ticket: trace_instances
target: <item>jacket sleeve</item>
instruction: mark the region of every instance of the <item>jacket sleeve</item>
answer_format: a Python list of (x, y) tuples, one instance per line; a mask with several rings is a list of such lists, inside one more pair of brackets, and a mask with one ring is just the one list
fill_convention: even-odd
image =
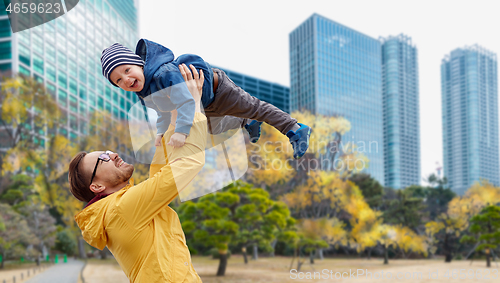
[(152, 95), (151, 95), (144, 98), (140, 98), (142, 101), (144, 106), (148, 108), (152, 109), (156, 112), (158, 117), (157, 118), (156, 124), (157, 130), (157, 134), (164, 134), (168, 129), (171, 119), (171, 112), (169, 111), (164, 111), (160, 110), (158, 106), (154, 103), (152, 99)]
[(175, 128), (175, 132), (184, 134), (189, 135), (191, 129), (195, 111), (195, 103), (194, 99), (189, 91), (183, 78), (179, 71), (164, 71), (168, 72), (168, 76), (164, 75), (159, 75), (159, 84), (161, 89), (170, 88), (168, 92), (170, 95), (170, 101), (174, 104), (177, 111), (177, 118)]
[(171, 119), (171, 112), (157, 111), (157, 114), (158, 116), (156, 124), (157, 128), (157, 134), (161, 134), (163, 135), (168, 129)]
[[(127, 222), (135, 228), (140, 230), (148, 225), (153, 218), (157, 215), (190, 183), (203, 167), (205, 162), (205, 154), (204, 150), (207, 136), (207, 128), (206, 117), (201, 113), (196, 113), (192, 133), (186, 140), (185, 146), (178, 148), (173, 148), (167, 145), (163, 139), (162, 146), (155, 149), (164, 155), (162, 159), (165, 165), (157, 170), (152, 170), (153, 176), (141, 183), (130, 188), (121, 198), (118, 203), (118, 208), (121, 214)], [(169, 153), (167, 157), (165, 153)]]

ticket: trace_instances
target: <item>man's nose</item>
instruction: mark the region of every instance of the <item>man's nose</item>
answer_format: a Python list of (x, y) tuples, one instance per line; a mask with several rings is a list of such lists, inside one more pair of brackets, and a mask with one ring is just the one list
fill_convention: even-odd
[(117, 153), (114, 153), (110, 154), (111, 161), (112, 159), (113, 161), (117, 159), (119, 156)]

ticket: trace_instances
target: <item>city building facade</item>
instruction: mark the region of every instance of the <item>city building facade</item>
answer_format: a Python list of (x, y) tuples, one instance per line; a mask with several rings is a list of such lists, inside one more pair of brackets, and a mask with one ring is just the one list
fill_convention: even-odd
[(382, 51), (382, 80), (383, 102), (384, 148), (385, 180), (386, 186), (398, 189), (420, 184), (420, 149), (419, 104), (419, 85), (417, 49), (408, 36), (402, 34), (397, 36), (390, 36), (386, 38), (380, 38)]
[[(100, 60), (102, 50), (117, 41), (134, 51), (138, 38), (138, 22), (137, 1), (131, 0), (81, 0), (75, 7), (62, 16), (38, 26), (15, 33), (11, 31), (9, 19), (4, 9), (0, 17), (0, 71), (14, 74), (18, 73), (33, 77), (43, 84), (57, 101), (64, 114), (62, 119), (66, 126), (57, 129), (57, 133), (66, 137), (77, 144), (82, 136), (89, 134), (89, 118), (97, 111), (106, 111), (112, 114), (113, 119), (118, 120), (127, 119), (128, 111), (138, 100), (133, 92), (126, 92), (111, 85), (102, 75)], [(43, 147), (47, 138), (46, 133), (35, 133), (35, 143)], [(133, 117), (138, 117), (144, 113), (131, 113)]]
[(362, 171), (371, 175), (382, 184), (384, 183), (384, 154), (383, 131), (382, 90), (381, 45), (380, 41), (322, 16), (315, 13), (289, 34), (290, 64), (290, 112), (307, 110), (315, 114), (333, 116), (344, 116), (351, 124), (351, 130), (342, 137), (342, 144), (350, 142), (357, 146), (357, 151), (368, 157), (369, 163), (366, 169)]
[(290, 103), (290, 88), (282, 85), (257, 78), (240, 73), (216, 66), (211, 67), (217, 68), (223, 70), (234, 83), (253, 96), (257, 97), (261, 100), (272, 104), (285, 112), (290, 113), (289, 107)]
[(497, 58), (496, 54), (478, 45), (455, 49), (442, 60), (441, 67), (443, 146), (444, 176), (447, 177), (450, 188), (458, 194), (463, 194), (473, 183), (483, 179), (497, 186), (499, 185), (499, 155), (498, 132), (498, 91)]

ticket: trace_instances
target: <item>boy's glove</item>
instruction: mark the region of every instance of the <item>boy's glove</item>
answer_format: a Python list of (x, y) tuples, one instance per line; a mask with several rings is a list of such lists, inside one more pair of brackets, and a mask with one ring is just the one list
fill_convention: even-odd
[(161, 145), (161, 141), (163, 136), (163, 134), (158, 134), (156, 137), (155, 142), (155, 146), (158, 147)]
[(185, 134), (179, 133), (174, 133), (171, 137), (169, 142), (166, 144), (175, 148), (176, 147), (181, 147), (185, 144), (186, 136)]

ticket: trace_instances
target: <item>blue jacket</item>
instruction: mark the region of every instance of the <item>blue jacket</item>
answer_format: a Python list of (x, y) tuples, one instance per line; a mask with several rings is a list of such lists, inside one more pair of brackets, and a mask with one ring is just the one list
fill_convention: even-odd
[(168, 128), (170, 121), (170, 111), (177, 109), (177, 118), (175, 128), (175, 132), (182, 133), (189, 135), (190, 130), (193, 122), (195, 110), (195, 102), (187, 87), (178, 67), (182, 62), (188, 66), (191, 64), (198, 69), (202, 69), (204, 74), (204, 82), (201, 102), (204, 108), (214, 101), (213, 85), (213, 72), (211, 66), (200, 57), (196, 55), (186, 54), (180, 56), (174, 60), (174, 55), (172, 51), (165, 47), (157, 43), (142, 38), (137, 44), (135, 53), (140, 56), (145, 63), (144, 68), (144, 73), (145, 81), (143, 89), (136, 93), (146, 106), (155, 110), (158, 115), (157, 126), (158, 134), (163, 134)]

